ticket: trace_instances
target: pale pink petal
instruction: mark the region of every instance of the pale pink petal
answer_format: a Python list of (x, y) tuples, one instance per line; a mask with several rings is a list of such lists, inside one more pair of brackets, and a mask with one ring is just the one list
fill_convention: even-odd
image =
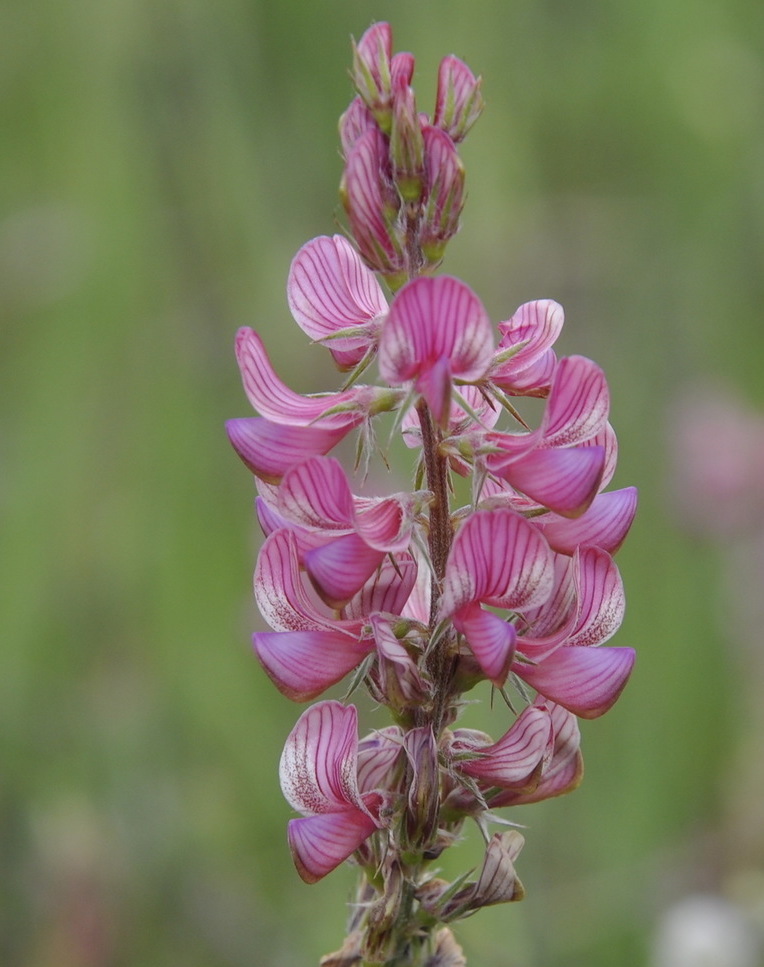
[(451, 619), (457, 631), (464, 635), (470, 648), (487, 678), (499, 686), (503, 685), (509, 671), (514, 651), (516, 633), (514, 627), (491, 612), (483, 610), (479, 604), (469, 604), (457, 611)]
[(598, 494), (586, 512), (576, 519), (569, 519), (556, 515), (550, 515), (534, 520), (535, 525), (540, 528), (552, 548), (559, 553), (572, 555), (579, 545), (597, 546), (614, 555), (626, 538), (636, 513), (638, 496), (637, 487), (630, 488)]
[(402, 614), (404, 606), (408, 600), (417, 579), (418, 566), (410, 552), (395, 556), (395, 567), (387, 557), (373, 576), (346, 606), (345, 613), (348, 619), (365, 619), (376, 612), (384, 612), (396, 615)]
[(608, 553), (598, 548), (579, 548), (574, 559), (578, 603), (576, 623), (565, 644), (572, 646), (586, 646), (599, 645), (612, 637), (621, 625), (625, 610), (625, 597), (622, 580), (615, 563)]
[(254, 474), (269, 483), (278, 483), (286, 472), (297, 463), (312, 455), (325, 454), (344, 438), (351, 429), (352, 425), (336, 428), (327, 428), (320, 426), (281, 425), (259, 417), (233, 419), (226, 422), (226, 430), (230, 441), (240, 458)]
[(532, 665), (518, 661), (513, 662), (512, 671), (548, 699), (561, 705), (580, 717), (590, 719), (602, 715), (615, 703), (626, 683), (633, 667), (636, 655), (632, 648), (612, 647), (593, 648), (581, 646), (559, 648), (538, 664)]
[(510, 320), (498, 324), (501, 337), (496, 355), (517, 346), (522, 346), (514, 355), (504, 361), (495, 363), (489, 375), (492, 381), (511, 394), (523, 395), (531, 391), (538, 392), (548, 389), (556, 366), (556, 357), (551, 347), (559, 336), (564, 322), (563, 307), (553, 300), (537, 300), (520, 306)]
[[(251, 404), (262, 416), (275, 423), (307, 426), (321, 417), (321, 425), (324, 430), (356, 426), (363, 418), (360, 408), (365, 401), (363, 397), (367, 394), (368, 387), (357, 387), (340, 393), (318, 394), (304, 396), (293, 391), (280, 380), (273, 369), (261, 339), (252, 329), (243, 328), (238, 331), (236, 339), (236, 353), (246, 394)], [(327, 410), (340, 405), (352, 406), (357, 403), (361, 405), (351, 411), (322, 416)]]
[(313, 339), (319, 341), (326, 340), (341, 329), (362, 326), (367, 330), (359, 334), (330, 340), (326, 344), (343, 368), (356, 365), (377, 337), (377, 331), (381, 318), (387, 311), (387, 302), (374, 273), (364, 264), (356, 251), (344, 237), (336, 235), (315, 238), (302, 247), (292, 262), (287, 285), (287, 296), (291, 312), (300, 327)]
[(584, 513), (596, 495), (601, 482), (606, 451), (602, 446), (584, 446), (533, 451), (503, 464), (494, 458), (488, 461), (490, 472), (507, 480), (511, 485), (542, 505), (565, 517), (577, 517)]
[(604, 371), (585, 356), (570, 356), (560, 360), (556, 369), (541, 427), (543, 445), (547, 447), (565, 447), (579, 444), (591, 438), (604, 429), (609, 411), (609, 393)]
[(492, 745), (478, 749), (481, 758), (469, 760), (460, 765), (461, 770), (469, 775), (482, 780), (486, 784), (504, 787), (522, 786), (526, 784), (551, 750), (552, 733), (552, 719), (547, 710), (531, 707), (525, 709), (502, 738)]
[(397, 552), (406, 550), (410, 541), (412, 519), (403, 502), (407, 495), (401, 497), (393, 496), (369, 503), (362, 512), (357, 513), (356, 522), (357, 532), (370, 547), (389, 552)]
[(447, 617), (467, 604), (478, 601), (510, 609), (520, 609), (538, 606), (544, 602), (552, 590), (554, 578), (553, 554), (537, 529), (520, 515), (509, 509), (501, 508), (491, 511), (479, 511), (471, 515), (456, 534), (447, 562), (440, 607), (440, 617)]
[(434, 419), (439, 425), (444, 426), (450, 411), (452, 383), (451, 378), (451, 365), (448, 357), (441, 357), (422, 370), (415, 383), (416, 390), (423, 396), (432, 412)]
[(348, 108), (340, 118), (339, 128), (343, 157), (346, 157), (360, 136), (375, 125), (375, 121), (371, 112), (360, 96), (356, 96), (351, 102)]
[(441, 360), (448, 360), (452, 376), (470, 382), (482, 377), (490, 363), (493, 351), (493, 340), (490, 322), (482, 303), (471, 289), (459, 280), (448, 276), (416, 278), (403, 287), (394, 299), (380, 339), (379, 358), (380, 374), (391, 384), (396, 385), (421, 376)]
[(298, 811), (308, 815), (330, 813), (350, 807), (366, 812), (357, 784), (356, 772), (357, 736), (357, 711), (354, 705), (346, 706), (336, 701), (324, 701), (312, 706), (302, 713), (287, 739), (280, 761), (279, 774), (283, 794), (290, 805)]
[(399, 726), (388, 726), (374, 732), (360, 740), (358, 748), (357, 763), (357, 773), (359, 789), (364, 793), (379, 789), (388, 789), (392, 786), (395, 774), (395, 769), (403, 749), (403, 732)]
[(267, 674), (281, 692), (289, 699), (300, 702), (312, 700), (341, 679), (361, 662), (374, 648), (374, 642), (370, 639), (359, 641), (357, 637), (333, 630), (311, 630), (292, 632), (259, 632), (254, 634), (253, 643), (257, 656)]
[(301, 878), (307, 883), (315, 883), (338, 866), (354, 852), (376, 829), (376, 823), (368, 814), (357, 809), (346, 809), (332, 813), (291, 820), (288, 825), (288, 839), (294, 863)]
[(304, 557), (304, 565), (321, 597), (331, 606), (338, 608), (347, 603), (362, 587), (373, 574), (384, 559), (385, 553), (369, 546), (355, 532), (335, 539), (306, 553)]
[(308, 459), (294, 466), (285, 474), (278, 491), (278, 509), (286, 518), (302, 526), (324, 530), (347, 530), (352, 528), (354, 520), (353, 497), (342, 465), (336, 459), (320, 455)]

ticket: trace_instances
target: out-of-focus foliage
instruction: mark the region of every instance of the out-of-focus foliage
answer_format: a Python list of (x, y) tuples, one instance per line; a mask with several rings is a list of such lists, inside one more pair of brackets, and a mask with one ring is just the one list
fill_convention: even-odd
[[(271, 688), (250, 653), (249, 635), (257, 620), (248, 582), (257, 542), (250, 477), (228, 448), (223, 419), (248, 413), (231, 350), (236, 327), (249, 324), (262, 332), (277, 368), (304, 392), (333, 385), (328, 354), (307, 345), (285, 308), (284, 285), (291, 256), (307, 238), (336, 230), (337, 119), (349, 99), (350, 39), (376, 18), (393, 22), (397, 48), (415, 51), (420, 108), (430, 111), (439, 57), (453, 51), (484, 76), (487, 108), (464, 149), (469, 195), (462, 229), (443, 266), (477, 289), (497, 322), (528, 298), (553, 297), (567, 308), (562, 351), (592, 355), (608, 372), (621, 448), (617, 485), (639, 484), (643, 501), (636, 527), (620, 556), (630, 610), (618, 641), (639, 648), (638, 668), (621, 702), (605, 719), (584, 726), (587, 779), (576, 794), (514, 815), (530, 827), (518, 866), (529, 895), (523, 905), (486, 911), (460, 931), (472, 964), (525, 967), (641, 965), (656, 915), (689, 887), (728, 892), (758, 870), (764, 851), (737, 848), (734, 823), (741, 768), (761, 768), (762, 754), (739, 757), (755, 740), (739, 690), (761, 694), (720, 587), (721, 556), (708, 538), (682, 532), (670, 496), (666, 442), (672, 403), (684, 383), (733, 385), (741, 397), (764, 408), (762, 298), (764, 247), (764, 84), (760, 6), (750, 0), (576, 0), (488, 0), (403, 3), (203, 0), (28, 0), (2, 12), (0, 199), (0, 468), (2, 644), (0, 657), (0, 962), (9, 967), (240, 967), (313, 963), (340, 944), (353, 873), (346, 868), (310, 889), (299, 882), (288, 857), (276, 767), (284, 739), (299, 711)], [(469, 724), (503, 732), (499, 707), (468, 712)], [(460, 866), (479, 849), (477, 831), (458, 853)]]

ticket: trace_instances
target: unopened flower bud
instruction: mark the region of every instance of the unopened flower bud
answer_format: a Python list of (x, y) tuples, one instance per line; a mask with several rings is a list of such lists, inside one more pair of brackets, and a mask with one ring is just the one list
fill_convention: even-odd
[(389, 134), (391, 117), (391, 98), (392, 94), (390, 64), (392, 53), (392, 33), (389, 23), (382, 22), (372, 25), (363, 35), (358, 43), (353, 45), (353, 55), (352, 78), (357, 91), (373, 114), (383, 132)]
[(418, 202), (423, 189), (424, 163), (424, 143), (421, 124), (416, 107), (414, 92), (402, 76), (397, 78), (393, 93), (393, 102), (392, 125), (390, 139), (390, 157), (394, 182), (405, 202)]
[(425, 149), (425, 175), (427, 198), (420, 234), (420, 245), (429, 262), (434, 265), (442, 259), (447, 243), (457, 231), (464, 200), (464, 169), (453, 142), (450, 137), (438, 128), (427, 126), (423, 130)]
[(481, 78), (476, 78), (468, 66), (457, 57), (450, 55), (442, 59), (439, 69), (437, 93), (433, 124), (446, 132), (455, 143), (463, 139), (482, 112), (484, 103), (480, 89), (481, 85)]
[(369, 129), (375, 127), (375, 123), (373, 115), (361, 97), (357, 96), (351, 102), (348, 108), (339, 119), (339, 130), (343, 156), (346, 160), (359, 138)]
[(407, 799), (406, 836), (410, 845), (420, 850), (426, 850), (435, 838), (438, 826), (440, 793), (437, 745), (431, 725), (409, 730), (404, 736), (404, 747), (409, 759), (411, 778)]

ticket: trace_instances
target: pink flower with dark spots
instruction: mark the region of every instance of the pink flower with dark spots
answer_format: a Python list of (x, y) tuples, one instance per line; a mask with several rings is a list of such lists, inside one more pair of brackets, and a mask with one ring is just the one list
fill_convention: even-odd
[(358, 740), (356, 708), (327, 700), (307, 709), (301, 716), (288, 738), (282, 754), (279, 771), (283, 794), (293, 808), (303, 814), (303, 818), (290, 820), (288, 827), (288, 838), (294, 862), (302, 879), (309, 883), (316, 882), (343, 862), (373, 833), (386, 824), (382, 814), (385, 795), (374, 791), (360, 792), (357, 774)]

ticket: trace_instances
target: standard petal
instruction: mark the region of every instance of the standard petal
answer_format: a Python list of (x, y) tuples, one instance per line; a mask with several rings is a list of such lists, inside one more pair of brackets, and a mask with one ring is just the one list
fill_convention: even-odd
[(309, 630), (293, 632), (256, 632), (253, 637), (254, 649), (265, 671), (282, 694), (294, 701), (301, 702), (313, 700), (331, 686), (339, 681), (362, 661), (374, 648), (374, 641), (332, 630)]
[(353, 497), (344, 471), (340, 463), (333, 458), (319, 455), (308, 459), (292, 467), (284, 476), (277, 494), (278, 508), (287, 518), (301, 526), (323, 530), (346, 530), (352, 528), (354, 519)]
[(382, 377), (394, 386), (420, 376), (440, 360), (448, 360), (452, 376), (471, 383), (482, 377), (490, 364), (493, 352), (493, 339), (490, 321), (482, 303), (471, 289), (458, 279), (447, 276), (417, 278), (406, 284), (394, 299), (380, 339), (379, 366)]
[(592, 719), (604, 714), (615, 703), (626, 683), (633, 667), (636, 655), (633, 649), (620, 647), (568, 647), (562, 646), (536, 665), (514, 661), (511, 670), (542, 695), (583, 718)]
[(541, 427), (543, 445), (547, 447), (566, 447), (579, 444), (593, 437), (604, 429), (609, 411), (609, 393), (604, 373), (601, 368), (589, 359), (581, 356), (572, 356), (561, 359), (556, 369)]
[[(496, 355), (499, 361), (492, 367), (490, 378), (498, 386), (511, 394), (524, 395), (548, 390), (556, 365), (556, 357), (551, 348), (562, 330), (564, 319), (563, 307), (553, 300), (537, 300), (520, 306), (509, 320), (498, 325), (501, 336)], [(501, 360), (502, 353), (520, 347), (509, 359)]]
[(455, 629), (464, 635), (470, 648), (486, 676), (499, 687), (504, 684), (512, 661), (516, 637), (515, 628), (491, 612), (485, 611), (477, 603), (466, 606), (455, 613), (452, 618)]
[[(329, 409), (339, 406), (351, 407), (366, 394), (367, 387), (358, 387), (339, 393), (318, 394), (304, 396), (293, 391), (280, 380), (273, 369), (261, 339), (252, 329), (243, 328), (238, 331), (236, 339), (236, 353), (246, 394), (251, 404), (262, 416), (275, 423), (306, 426), (318, 419)], [(363, 418), (358, 409), (327, 415), (321, 419), (321, 426), (325, 429), (356, 426)]]
[(288, 825), (288, 839), (294, 862), (300, 876), (307, 883), (314, 883), (333, 870), (352, 854), (377, 827), (373, 819), (366, 813), (356, 809), (346, 809), (332, 813), (291, 820)]
[(565, 517), (578, 517), (588, 508), (596, 495), (602, 479), (605, 451), (601, 446), (585, 446), (534, 450), (518, 458), (505, 463), (489, 458), (488, 465), (491, 473), (503, 478), (514, 487), (542, 505)]
[(351, 431), (352, 425), (338, 427), (282, 425), (260, 417), (233, 419), (226, 422), (226, 430), (230, 441), (239, 456), (252, 473), (269, 483), (278, 483), (290, 468), (308, 456), (327, 453)]
[(554, 578), (553, 554), (537, 530), (519, 514), (506, 508), (473, 513), (457, 532), (447, 562), (440, 608), (440, 617), (447, 617), (471, 602), (479, 601), (510, 609), (520, 609), (538, 606), (545, 601), (552, 589)]
[(308, 815), (331, 813), (351, 807), (366, 812), (357, 785), (356, 770), (357, 736), (357, 711), (354, 705), (346, 706), (336, 701), (322, 701), (307, 709), (300, 717), (288, 737), (280, 760), (279, 773), (283, 794), (291, 806), (298, 811)]
[(504, 736), (492, 745), (478, 749), (481, 758), (469, 760), (460, 765), (461, 770), (467, 774), (481, 780), (486, 784), (502, 787), (522, 787), (528, 784), (534, 773), (543, 763), (551, 744), (553, 736), (551, 715), (544, 709), (530, 706), (524, 710)]
[(598, 548), (579, 548), (574, 559), (578, 606), (575, 626), (571, 631), (566, 644), (572, 646), (586, 646), (599, 645), (612, 637), (621, 625), (625, 610), (625, 595), (622, 580), (616, 564), (608, 553)]
[(553, 514), (534, 520), (535, 525), (540, 528), (552, 548), (559, 553), (572, 555), (579, 545), (597, 546), (614, 555), (627, 536), (636, 514), (638, 498), (637, 488), (630, 487), (619, 490), (598, 494), (586, 512), (578, 518), (570, 519)]

